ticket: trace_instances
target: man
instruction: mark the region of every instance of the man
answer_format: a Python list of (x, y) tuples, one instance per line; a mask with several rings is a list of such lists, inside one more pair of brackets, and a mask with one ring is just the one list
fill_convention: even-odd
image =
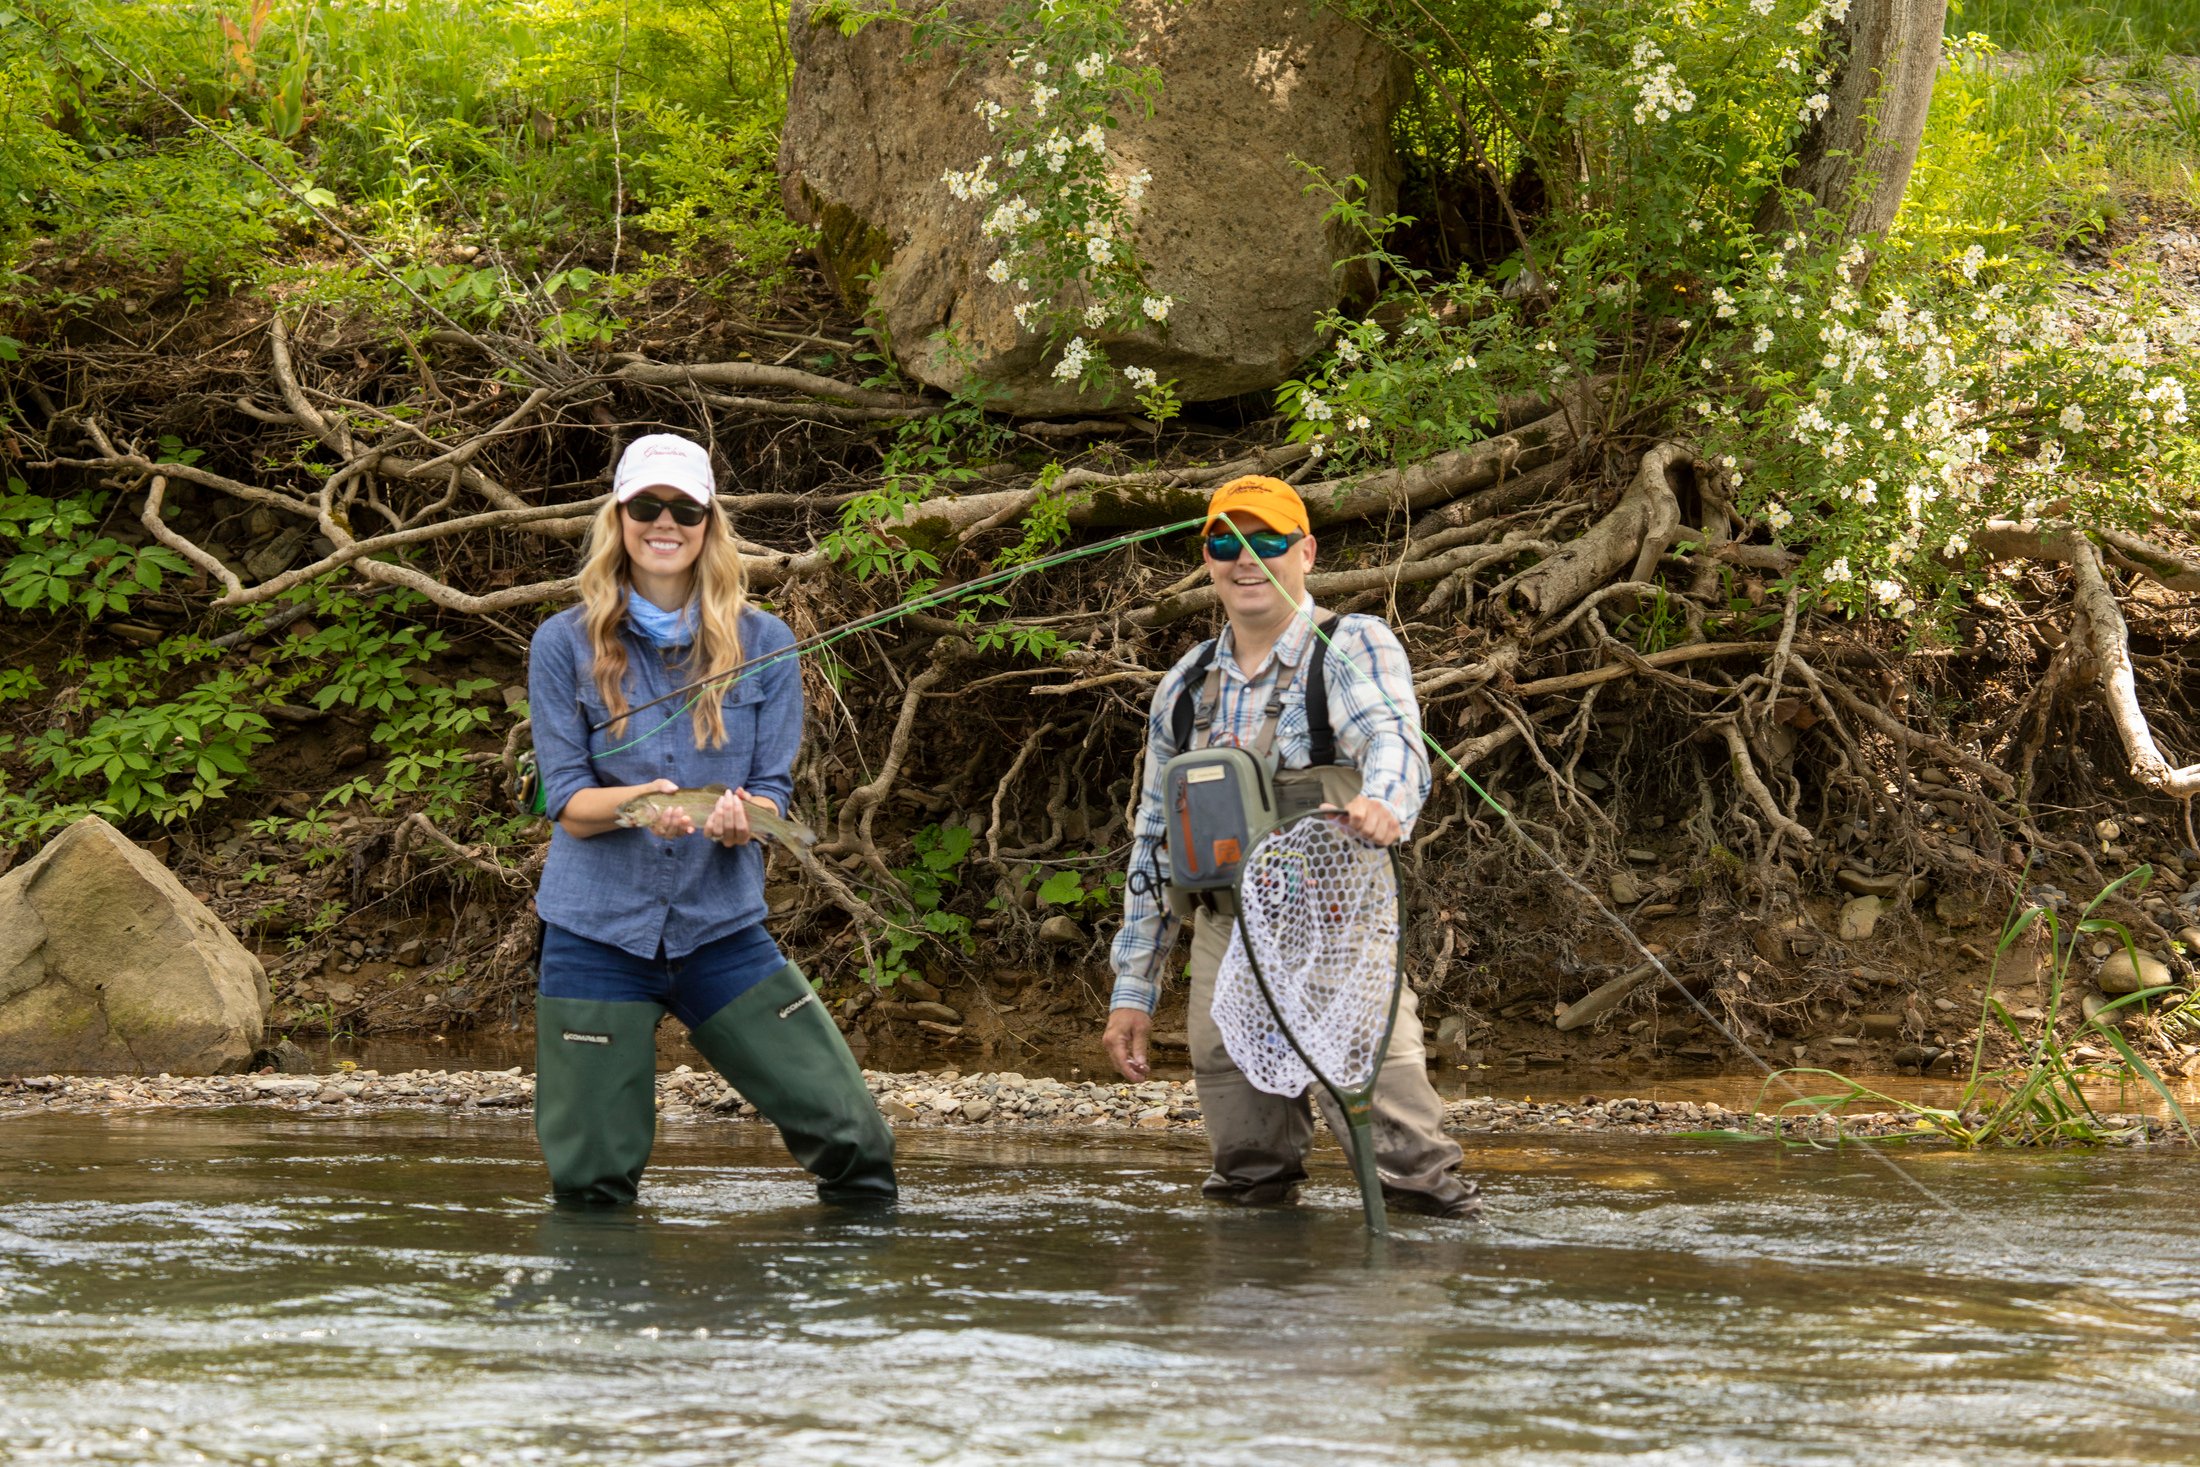
[[(1116, 981), (1103, 1043), (1121, 1074), (1135, 1082), (1147, 1078), (1151, 1015), (1178, 926), (1166, 894), (1164, 766), (1186, 748), (1234, 744), (1274, 755), (1281, 768), (1318, 774), (1324, 796), (1361, 837), (1386, 847), (1401, 839), (1416, 817), (1431, 785), (1408, 662), (1393, 632), (1377, 618), (1348, 615), (1327, 628), (1335, 649), (1321, 662), (1334, 764), (1315, 772), (1307, 699), (1319, 614), (1305, 588), (1317, 552), (1307, 511), (1296, 491), (1276, 478), (1245, 477), (1221, 486), (1210, 501), (1202, 557), (1227, 621), (1219, 640), (1196, 648), (1174, 666), (1154, 693), (1122, 929), (1111, 951)], [(1190, 968), (1190, 1055), (1214, 1161), (1204, 1194), (1218, 1200), (1256, 1204), (1288, 1201), (1302, 1178), (1313, 1127), (1306, 1097), (1277, 1097), (1256, 1090), (1230, 1059), (1211, 1013), (1214, 986), (1233, 920), (1211, 902), (1195, 913)], [(1442, 1106), (1427, 1077), (1415, 994), (1404, 991), (1374, 1098), (1373, 1137), (1386, 1200), (1402, 1209), (1449, 1217), (1473, 1217), (1479, 1210), (1477, 1186), (1451, 1172), (1462, 1152), (1441, 1130)], [(1343, 1137), (1347, 1128), (1326, 1090), (1315, 1089), (1330, 1130)], [(1196, 711), (1189, 738), (1179, 739), (1178, 699), (1189, 693)]]

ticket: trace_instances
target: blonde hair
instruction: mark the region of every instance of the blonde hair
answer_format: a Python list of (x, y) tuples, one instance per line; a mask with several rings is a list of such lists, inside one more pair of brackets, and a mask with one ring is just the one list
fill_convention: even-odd
[[(627, 598), (631, 584), (619, 502), (608, 500), (590, 527), (579, 579), (585, 627), (592, 655), (594, 685), (613, 720), (612, 731), (623, 738), (629, 705), (623, 686), (628, 668), (627, 647), (620, 634), (627, 617)], [(732, 671), (744, 660), (739, 625), (745, 606), (745, 570), (726, 514), (713, 502), (707, 519), (701, 552), (693, 566), (699, 621), (683, 672), (690, 681), (710, 678)], [(692, 712), (697, 746), (711, 750), (723, 745), (722, 687), (700, 694)]]

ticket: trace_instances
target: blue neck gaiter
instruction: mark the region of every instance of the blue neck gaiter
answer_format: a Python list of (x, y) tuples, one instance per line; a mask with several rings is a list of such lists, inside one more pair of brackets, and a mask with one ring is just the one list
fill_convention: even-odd
[(627, 608), (629, 622), (643, 638), (660, 648), (682, 647), (692, 644), (696, 619), (696, 603), (692, 600), (684, 607), (676, 611), (660, 608), (630, 587)]

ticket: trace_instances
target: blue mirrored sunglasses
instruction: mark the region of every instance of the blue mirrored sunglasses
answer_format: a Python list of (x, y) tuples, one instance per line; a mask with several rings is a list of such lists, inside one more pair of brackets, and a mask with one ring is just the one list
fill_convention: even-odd
[(1242, 536), (1232, 531), (1219, 532), (1205, 537), (1206, 552), (1213, 558), (1222, 561), (1235, 561), (1239, 556), (1243, 545), (1250, 544), (1257, 556), (1264, 560), (1274, 558), (1305, 537), (1299, 532), (1280, 532), (1263, 530), (1250, 532)]

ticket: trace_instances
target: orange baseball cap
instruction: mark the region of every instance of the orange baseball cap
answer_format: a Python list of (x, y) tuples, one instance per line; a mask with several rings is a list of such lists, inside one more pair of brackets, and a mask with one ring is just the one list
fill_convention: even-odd
[(1303, 501), (1295, 490), (1280, 479), (1264, 476), (1245, 476), (1227, 482), (1218, 489), (1210, 500), (1207, 519), (1202, 534), (1212, 533), (1226, 511), (1240, 527), (1246, 517), (1256, 519), (1268, 528), (1281, 532), (1311, 534), (1310, 518)]

